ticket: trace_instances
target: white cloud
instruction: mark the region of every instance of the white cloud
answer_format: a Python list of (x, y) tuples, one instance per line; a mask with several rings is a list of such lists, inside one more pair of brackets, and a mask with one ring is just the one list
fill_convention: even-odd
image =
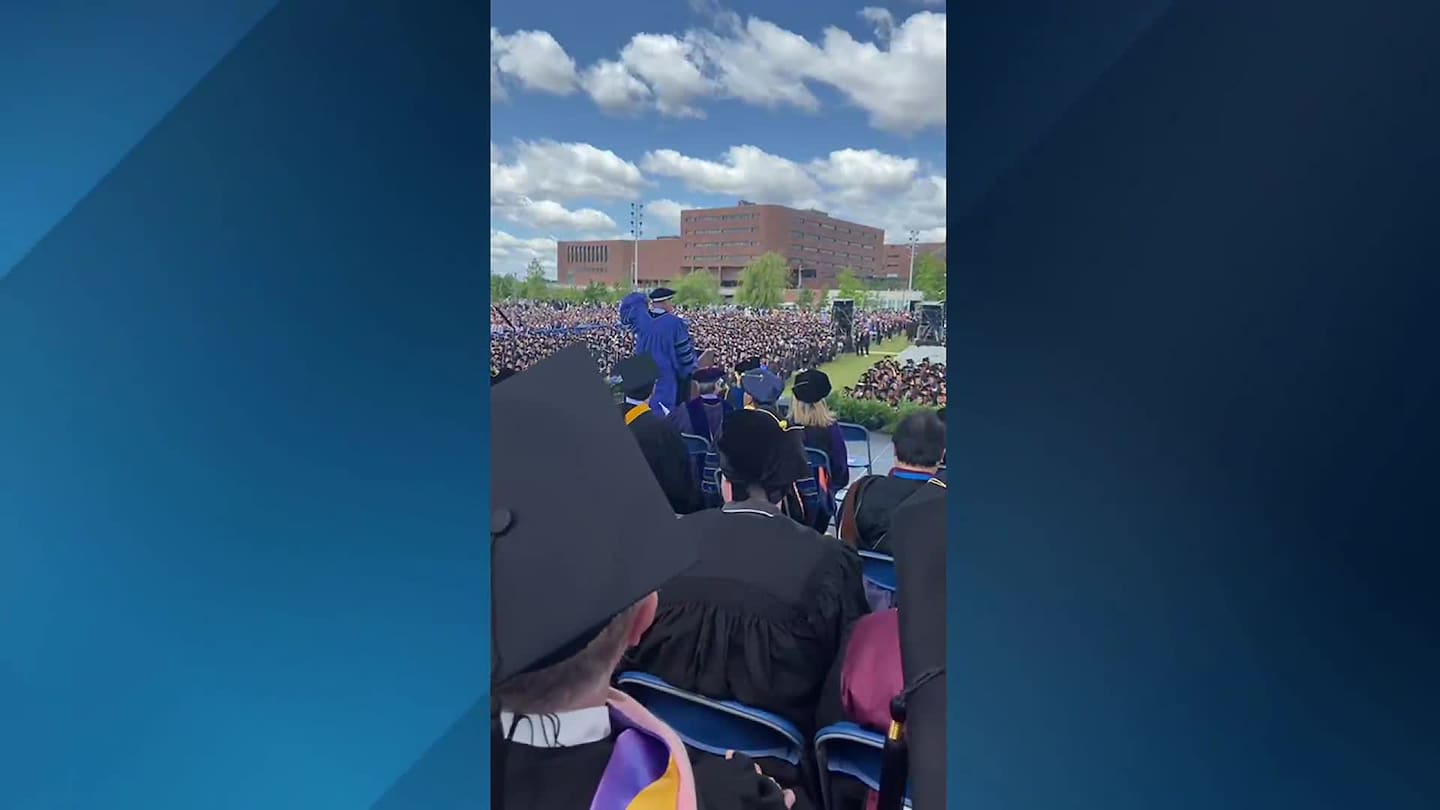
[(820, 103), (806, 84), (806, 78), (819, 69), (824, 54), (805, 38), (767, 21), (751, 18), (742, 28), (732, 33), (718, 33), (710, 31), (693, 31), (686, 35), (704, 57), (706, 66), (715, 76), (716, 85), (725, 96), (762, 107), (790, 106), (812, 112), (820, 109)]
[[(891, 155), (872, 149), (842, 149), (804, 164), (771, 154), (753, 146), (733, 146), (718, 160), (689, 156), (670, 149), (647, 153), (640, 163), (650, 174), (674, 178), (695, 192), (726, 195), (762, 203), (784, 204), (800, 208), (818, 208), (840, 218), (885, 229), (888, 241), (903, 242), (912, 228), (921, 231), (922, 241), (944, 241), (946, 217), (946, 179), (942, 172), (925, 172), (919, 160)], [(679, 208), (671, 209), (677, 217)]]
[(944, 127), (946, 120), (946, 14), (920, 11), (893, 30), (885, 49), (870, 42), (859, 42), (842, 29), (830, 28), (825, 32), (823, 50), (826, 57), (815, 71), (814, 77), (829, 84), (846, 96), (852, 103), (869, 113), (872, 126), (882, 130), (909, 133), (931, 127)]
[(673, 117), (704, 117), (703, 112), (691, 105), (695, 100), (709, 94), (712, 84), (702, 73), (697, 63), (694, 45), (671, 35), (638, 34), (620, 51), (621, 62), (632, 75), (649, 86), (654, 95), (657, 108), (661, 114)]
[(511, 77), (526, 89), (562, 95), (569, 94), (577, 88), (579, 81), (574, 61), (552, 35), (543, 31), (520, 31), (506, 37), (493, 27), (491, 33), (491, 95), (494, 100), (498, 88), (503, 99), (505, 90), (499, 76)]
[(657, 235), (678, 235), (680, 231), (681, 211), (686, 210), (694, 210), (697, 206), (666, 199), (661, 199), (646, 203), (646, 212), (651, 222), (660, 227), (648, 227), (647, 231), (652, 232)]
[(574, 62), (547, 32), (522, 32), (506, 37), (492, 30), (492, 101), (505, 95), (499, 77), (512, 77), (526, 88), (563, 95), (580, 86), (604, 111), (631, 112), (649, 106), (669, 117), (703, 117), (702, 101), (723, 97), (767, 108), (786, 106), (813, 112), (822, 106), (814, 88), (825, 85), (867, 114), (874, 128), (904, 134), (945, 126), (946, 13), (920, 10), (898, 24), (889, 10), (869, 6), (859, 13), (874, 26), (873, 41), (860, 41), (841, 28), (829, 27), (817, 42), (757, 17), (742, 20), (713, 0), (691, 0), (711, 25), (678, 34), (637, 33), (619, 50), (618, 59), (599, 60), (578, 74)]
[(847, 195), (864, 196), (891, 193), (904, 189), (914, 182), (920, 167), (918, 159), (891, 156), (874, 149), (843, 149), (832, 152), (825, 158), (810, 162), (810, 168), (814, 175), (830, 186), (844, 189)]
[(638, 109), (651, 98), (650, 87), (634, 76), (623, 63), (603, 59), (586, 70), (580, 82), (587, 93), (601, 109), (611, 113), (632, 112)]
[(490, 68), (490, 91), (492, 103), (498, 101), (503, 101), (507, 99), (508, 95), (501, 80), (498, 66), (494, 59), (494, 53), (492, 49)]
[(812, 204), (818, 189), (816, 182), (802, 166), (790, 160), (770, 154), (755, 146), (744, 145), (728, 148), (721, 162), (686, 156), (674, 150), (664, 149), (647, 153), (641, 162), (647, 172), (680, 180), (690, 189), (699, 192), (761, 198), (755, 200), (807, 207)]
[(516, 143), (513, 160), (506, 163), (504, 151), (492, 148), (491, 173), (491, 204), (515, 204), (522, 198), (548, 199), (564, 202), (583, 198), (609, 200), (636, 199), (645, 183), (639, 168), (610, 151), (600, 149), (587, 143), (568, 143), (543, 140)]
[[(492, 217), (515, 224), (519, 236), (492, 228), (492, 258), (496, 272), (523, 273), (531, 258), (541, 258), (545, 267), (553, 268), (556, 239), (603, 238), (629, 239), (615, 219), (623, 218), (625, 201), (637, 199), (657, 178), (674, 181), (693, 192), (766, 203), (821, 209), (836, 217), (884, 229), (889, 243), (904, 243), (911, 228), (920, 231), (920, 241), (944, 241), (946, 233), (946, 180), (943, 167), (929, 167), (921, 160), (867, 148), (841, 149), (803, 161), (772, 154), (752, 145), (733, 146), (717, 156), (688, 155), (670, 148), (645, 153), (638, 162), (644, 170), (614, 153), (586, 143), (520, 142), (507, 149), (492, 144)], [(678, 234), (681, 210), (697, 208), (668, 196), (646, 202), (646, 236)], [(593, 201), (594, 207), (573, 205), (578, 201)]]
[(548, 237), (524, 238), (515, 236), (492, 227), (490, 232), (491, 248), (491, 272), (520, 276), (524, 275), (530, 262), (538, 259), (549, 277), (555, 278), (556, 240)]
[(865, 7), (859, 13), (860, 17), (873, 25), (876, 38), (883, 40), (888, 39), (894, 28), (894, 18), (889, 10), (881, 7)]
[(550, 231), (556, 230), (595, 233), (617, 228), (616, 223), (610, 216), (594, 208), (568, 209), (559, 203), (551, 200), (532, 200), (525, 198), (513, 204), (492, 207), (492, 215), (496, 214), (509, 221), (532, 229)]

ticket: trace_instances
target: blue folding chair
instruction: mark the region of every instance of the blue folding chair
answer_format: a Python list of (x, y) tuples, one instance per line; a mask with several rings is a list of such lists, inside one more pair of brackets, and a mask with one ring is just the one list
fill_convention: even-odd
[[(822, 728), (816, 735), (815, 742), (816, 761), (820, 772), (820, 783), (823, 810), (833, 810), (833, 789), (831, 785), (832, 776), (837, 774), (856, 779), (875, 792), (879, 789), (885, 739), (882, 735), (847, 721)], [(903, 805), (911, 808), (908, 791)]]
[(731, 750), (756, 759), (773, 758), (798, 766), (805, 746), (804, 738), (795, 726), (779, 716), (732, 701), (711, 699), (676, 688), (658, 677), (641, 672), (629, 671), (616, 676), (616, 686), (634, 698), (674, 730), (688, 746), (713, 755), (723, 756)]
[(697, 454), (702, 456), (711, 451), (711, 446), (709, 440), (701, 436), (685, 433), (681, 433), (682, 437), (689, 453), (693, 456)]
[(830, 462), (828, 452), (806, 446), (804, 452), (812, 474), (811, 478), (797, 483), (802, 498), (805, 502), (806, 510), (825, 510), (832, 522), (838, 509), (834, 504), (834, 493), (819, 485), (822, 469), (828, 474)]
[(859, 554), (861, 558), (863, 575), (866, 581), (878, 588), (892, 594), (896, 591), (897, 583), (894, 560), (893, 556), (879, 552), (864, 550), (859, 550)]
[(705, 454), (702, 465), (700, 479), (703, 503), (706, 508), (715, 508), (723, 505), (724, 499), (720, 483), (721, 479), (720, 463), (718, 453), (712, 449)]
[(829, 456), (825, 451), (806, 446), (805, 453), (813, 474), (818, 480), (820, 470), (829, 470), (830, 463)]
[(682, 439), (686, 446), (692, 465), (692, 473), (700, 486), (702, 497), (705, 493), (704, 481), (705, 477), (705, 458), (711, 451), (711, 446), (709, 440), (701, 436), (686, 433), (682, 433)]
[[(872, 454), (869, 431), (865, 427), (853, 423), (839, 422), (838, 426), (844, 440), (847, 444), (848, 461), (847, 465), (850, 470), (864, 469), (867, 475), (873, 473), (872, 460)], [(858, 453), (849, 447), (850, 443), (863, 443), (865, 449), (863, 453)]]

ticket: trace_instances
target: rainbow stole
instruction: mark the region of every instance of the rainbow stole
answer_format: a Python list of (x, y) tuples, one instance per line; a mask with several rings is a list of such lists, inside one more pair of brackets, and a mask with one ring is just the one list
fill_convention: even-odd
[[(591, 810), (674, 810), (694, 804), (681, 799), (686, 796), (689, 778), (688, 759), (681, 764), (672, 748), (672, 743), (656, 732), (645, 727), (647, 718), (632, 718), (612, 705), (610, 712), (613, 727), (619, 730), (611, 757), (590, 805)], [(678, 756), (685, 757), (683, 746)]]

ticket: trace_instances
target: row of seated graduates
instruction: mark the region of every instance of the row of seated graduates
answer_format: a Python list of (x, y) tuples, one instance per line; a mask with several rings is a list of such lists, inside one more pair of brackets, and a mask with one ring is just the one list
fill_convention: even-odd
[[(807, 518), (815, 513), (794, 506), (796, 475), (810, 475), (810, 464), (795, 465), (799, 435), (787, 427), (772, 409), (776, 382), (751, 371), (741, 378), (748, 408), (726, 414), (709, 456), (720, 471), (717, 483), (723, 506), (692, 511), (681, 518), (682, 531), (698, 536), (701, 551), (698, 565), (660, 590), (660, 611), (639, 645), (626, 656), (622, 669), (649, 673), (676, 688), (713, 699), (734, 701), (782, 717), (808, 739), (817, 729), (845, 719), (878, 733), (888, 724), (889, 700), (902, 688), (898, 608), (877, 602), (873, 589), (867, 592), (857, 553), (858, 547), (892, 553), (888, 535), (889, 516), (910, 499), (944, 493), (943, 477), (936, 477), (945, 447), (945, 423), (932, 411), (919, 411), (904, 418), (895, 433), (896, 466), (885, 476), (866, 476), (852, 485), (846, 504), (853, 519), (841, 526), (844, 543), (823, 534), (828, 518), (818, 527)], [(764, 761), (765, 772), (806, 800), (817, 800), (820, 775), (808, 754), (797, 766), (778, 760)], [(842, 780), (831, 805), (862, 807), (867, 793), (861, 784)], [(645, 400), (643, 386), (628, 390), (625, 408), (633, 409)]]

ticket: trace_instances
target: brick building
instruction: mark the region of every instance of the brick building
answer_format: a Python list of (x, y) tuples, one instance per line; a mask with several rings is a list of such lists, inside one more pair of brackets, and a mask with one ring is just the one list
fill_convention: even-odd
[[(839, 273), (849, 266), (861, 277), (884, 277), (885, 244), (883, 230), (834, 218), (822, 212), (743, 202), (735, 207), (681, 211), (681, 235), (638, 242), (640, 288), (667, 283), (685, 273), (702, 270), (718, 275), (724, 293), (733, 293), (746, 266), (765, 253), (773, 252), (785, 257), (792, 270), (789, 284), (813, 288), (834, 288)], [(593, 281), (608, 284), (630, 284), (636, 242), (629, 240), (559, 242), (557, 248), (557, 277), (560, 284), (583, 286)]]
[(687, 272), (702, 269), (719, 275), (722, 290), (736, 288), (744, 268), (764, 253), (773, 252), (785, 257), (793, 272), (791, 283), (798, 283), (803, 272), (803, 286), (833, 288), (840, 271), (849, 266), (860, 276), (874, 276), (880, 273), (884, 234), (881, 229), (837, 219), (819, 211), (795, 209), (783, 206), (754, 204), (743, 201), (735, 207), (684, 211), (681, 215), (681, 238), (684, 244), (681, 268)]
[[(557, 282), (565, 285), (584, 286), (592, 282), (608, 285), (620, 284), (628, 287), (632, 282), (632, 262), (637, 244), (634, 240), (561, 241), (557, 245)], [(653, 287), (671, 281), (679, 274), (682, 252), (682, 243), (679, 237), (672, 236), (638, 241), (640, 287)]]
[[(909, 243), (885, 244), (881, 277), (889, 279), (897, 279), (903, 282), (909, 279), (911, 250)], [(946, 260), (946, 242), (934, 243), (918, 242), (915, 247), (915, 255), (917, 259), (924, 255), (934, 255), (942, 261)]]

